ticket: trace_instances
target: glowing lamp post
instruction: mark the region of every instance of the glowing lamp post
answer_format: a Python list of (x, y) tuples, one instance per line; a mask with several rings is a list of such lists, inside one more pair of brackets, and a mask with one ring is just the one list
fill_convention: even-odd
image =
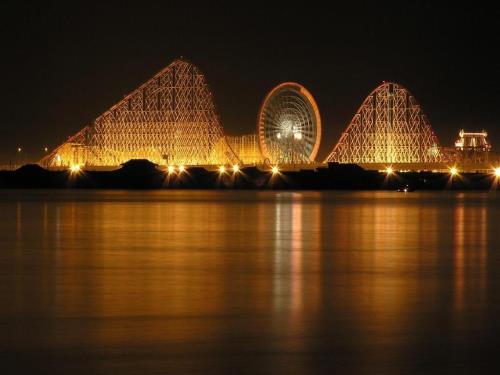
[(70, 170), (71, 174), (78, 174), (81, 170), (81, 169), (80, 165), (76, 164), (74, 164), (70, 166)]

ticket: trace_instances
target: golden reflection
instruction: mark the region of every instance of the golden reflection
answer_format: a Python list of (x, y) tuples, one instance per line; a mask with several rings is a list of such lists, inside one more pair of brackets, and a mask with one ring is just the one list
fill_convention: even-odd
[(455, 206), (454, 223), (454, 309), (457, 313), (456, 318), (464, 317), (463, 313), (465, 309), (470, 309), (473, 305), (482, 306), (487, 295), (487, 284), (488, 230), (488, 217), (487, 202), (483, 199), (479, 202), (470, 203), (462, 192), (457, 197), (457, 202)]
[(464, 277), (464, 254), (465, 240), (464, 242), (465, 230), (464, 223), (465, 209), (462, 201), (455, 206), (455, 215), (454, 220), (455, 224), (454, 235), (455, 244), (454, 255), (454, 272), (455, 276), (454, 287), (455, 290), (454, 295), (454, 306), (456, 310), (463, 310)]
[(291, 301), (292, 319), (297, 317), (298, 311), (302, 306), (302, 289), (303, 285), (302, 254), (303, 249), (302, 234), (302, 202), (297, 200), (302, 198), (300, 196), (293, 199), (291, 210), (292, 217), (291, 228)]
[[(141, 340), (145, 330), (151, 338), (167, 337), (182, 341), (190, 341), (218, 334), (224, 325), (223, 319), (209, 325), (202, 322), (203, 317), (215, 317), (223, 315), (224, 311), (246, 306), (252, 301), (251, 309), (260, 315), (269, 311), (269, 297), (281, 302), (281, 315), (287, 316), (284, 322), (291, 328), (300, 330), (305, 316), (304, 297), (317, 296), (319, 278), (306, 289), (304, 285), (304, 233), (312, 232), (311, 225), (319, 226), (317, 202), (305, 212), (301, 196), (283, 197), (283, 202), (275, 204), (273, 191), (259, 197), (257, 204), (249, 204), (240, 200), (228, 201), (211, 192), (201, 201), (186, 200), (162, 202), (147, 202), (147, 210), (142, 202), (104, 201), (91, 205), (82, 203), (68, 204), (60, 208), (61, 251), (57, 256), (62, 268), (70, 270), (83, 266), (84, 272), (64, 272), (56, 274), (57, 295), (55, 313), (61, 316), (74, 317), (80, 314), (96, 315), (110, 320), (105, 327), (91, 331), (94, 338), (107, 343)], [(267, 267), (273, 242), (276, 246), (275, 278), (256, 278)], [(130, 328), (120, 330), (120, 319), (132, 320)], [(245, 291), (241, 298), (231, 298), (234, 288)], [(193, 319), (189, 326), (176, 324), (175, 319)], [(307, 218), (307, 226), (303, 227), (303, 217)], [(140, 322), (141, 317), (147, 317), (146, 322)], [(274, 293), (269, 281), (274, 282)], [(276, 209), (277, 216), (269, 213)], [(253, 253), (249, 262), (248, 253)], [(311, 247), (318, 249), (319, 243)], [(315, 214), (318, 219), (310, 220)], [(276, 223), (275, 231), (270, 229)]]
[[(496, 214), (483, 195), (374, 192), (196, 192), (167, 191), (161, 192), (86, 192), (83, 199), (66, 199), (42, 204), (8, 203), (14, 219), (5, 224), (13, 248), (23, 250), (14, 254), (15, 271), (25, 267), (27, 276), (17, 284), (15, 302), (6, 310), (13, 315), (22, 312), (51, 318), (51, 328), (45, 332), (42, 328), (38, 339), (53, 347), (86, 344), (100, 346), (128, 344), (174, 348), (180, 346), (200, 348), (208, 342), (233, 343), (244, 337), (249, 346), (288, 353), (312, 348), (321, 337), (346, 337), (353, 346), (366, 348), (367, 357), (390, 358), (396, 348), (435, 328), (435, 315), (454, 314), (454, 324), (459, 325), (469, 319), (480, 324), (488, 302), (488, 246), (494, 250), (496, 237), (488, 223)], [(380, 347), (374, 344), (374, 337), (386, 343)]]
[(362, 294), (370, 299), (372, 319), (383, 327), (386, 332), (401, 330), (405, 323), (404, 315), (396, 313), (402, 309), (408, 309), (414, 303), (416, 286), (413, 278), (403, 279), (399, 276), (403, 273), (415, 275), (418, 270), (414, 268), (417, 263), (418, 252), (411, 249), (417, 249), (421, 222), (415, 219), (420, 215), (421, 206), (405, 205), (404, 209), (398, 202), (391, 201), (374, 206), (372, 223), (373, 229), (373, 250), (369, 286), (369, 292)]
[[(345, 204), (342, 196), (337, 197), (339, 203), (335, 206), (326, 206), (323, 210), (322, 217), (324, 234), (325, 238), (330, 238), (330, 233), (335, 233), (335, 239), (330, 244), (334, 255), (328, 266), (340, 286), (332, 288), (325, 298), (338, 306), (339, 313), (348, 312), (347, 320), (354, 319), (361, 332), (371, 332), (356, 339), (365, 341), (374, 336), (387, 337), (395, 337), (411, 329), (418, 321), (410, 318), (417, 312), (425, 308), (422, 301), (430, 303), (437, 298), (439, 290), (435, 279), (422, 276), (424, 270), (435, 269), (438, 265), (439, 254), (438, 211), (434, 202), (424, 203), (415, 195), (403, 195), (391, 192), (364, 192), (362, 193), (346, 193)], [(393, 354), (380, 349), (377, 353), (378, 358), (389, 357)]]
[(480, 288), (481, 294), (482, 299), (486, 302), (487, 294), (487, 280), (488, 270), (487, 266), (488, 256), (488, 210), (486, 205), (487, 204), (483, 202), (481, 209), (480, 216), (481, 216), (480, 221), (481, 225), (480, 236), (479, 257), (479, 261), (481, 276), (480, 280), (481, 280)]
[[(316, 314), (321, 304), (321, 278), (320, 274), (321, 266), (320, 252), (321, 246), (321, 205), (319, 199), (320, 193), (279, 193), (274, 207), (275, 213), (274, 240), (273, 303), (276, 329), (289, 335), (298, 336), (302, 335), (307, 328), (307, 320)], [(287, 350), (298, 350), (307, 344), (302, 340), (287, 343)]]

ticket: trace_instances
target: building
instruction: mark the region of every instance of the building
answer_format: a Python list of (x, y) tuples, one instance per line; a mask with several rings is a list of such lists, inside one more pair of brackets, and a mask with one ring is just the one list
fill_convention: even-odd
[(456, 162), (463, 164), (478, 164), (488, 162), (491, 150), (491, 146), (487, 139), (487, 133), (484, 129), (480, 132), (467, 132), (462, 129), (459, 133), (459, 138), (455, 143)]
[(229, 145), (234, 153), (239, 157), (240, 161), (244, 164), (259, 164), (263, 162), (263, 158), (259, 148), (257, 134), (246, 134), (248, 135), (236, 136), (227, 136), (226, 138)]

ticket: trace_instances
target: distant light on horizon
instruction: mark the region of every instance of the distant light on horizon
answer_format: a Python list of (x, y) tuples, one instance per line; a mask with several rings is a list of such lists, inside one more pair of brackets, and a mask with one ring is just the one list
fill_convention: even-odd
[(449, 171), (452, 176), (454, 176), (458, 175), (458, 169), (455, 167), (451, 167)]
[(70, 172), (73, 174), (79, 173), (81, 170), (81, 166), (77, 164), (74, 164), (70, 166)]
[(390, 166), (386, 168), (386, 172), (387, 176), (389, 176), (393, 174), (394, 172), (393, 168)]

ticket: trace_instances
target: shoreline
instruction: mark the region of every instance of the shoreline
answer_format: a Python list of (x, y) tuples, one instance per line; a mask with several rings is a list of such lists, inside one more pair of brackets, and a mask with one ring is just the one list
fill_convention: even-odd
[(394, 172), (389, 175), (385, 172), (366, 170), (355, 164), (330, 164), (326, 167), (307, 170), (270, 172), (261, 170), (255, 167), (245, 167), (237, 172), (229, 170), (223, 172), (197, 167), (189, 168), (182, 172), (177, 171), (170, 173), (160, 169), (154, 164), (144, 160), (134, 160), (126, 163), (120, 168), (112, 171), (87, 171), (83, 170), (73, 171), (65, 170), (53, 171), (45, 169), (37, 165), (26, 165), (14, 171), (0, 171), (0, 189), (32, 188), (75, 189), (214, 189), (279, 190), (401, 190), (405, 188), (411, 190), (497, 190), (499, 178), (492, 173), (478, 172), (460, 173), (454, 176), (443, 172)]

